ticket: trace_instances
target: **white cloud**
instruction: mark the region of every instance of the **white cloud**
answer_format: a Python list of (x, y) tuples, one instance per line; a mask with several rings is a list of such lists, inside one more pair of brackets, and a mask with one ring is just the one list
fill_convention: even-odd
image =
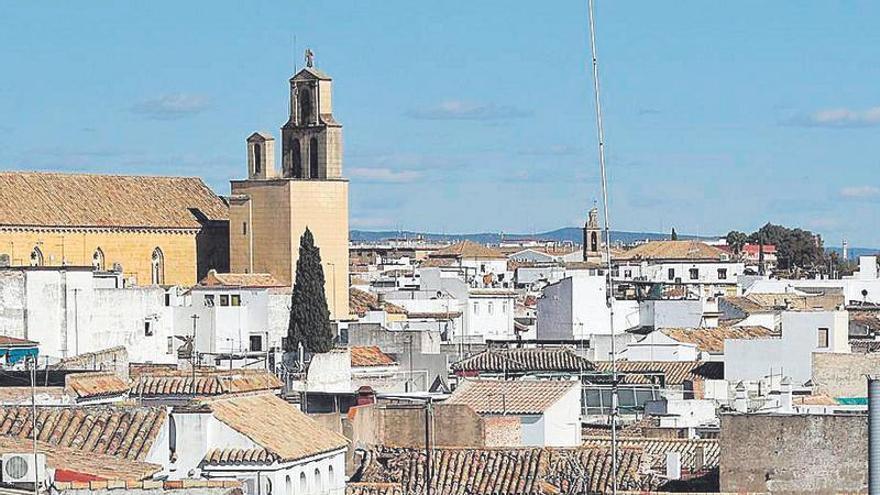
[(427, 108), (410, 110), (407, 114), (410, 118), (425, 120), (475, 120), (479, 121), (500, 120), (505, 120), (528, 117), (533, 113), (515, 107), (502, 105), (473, 103), (459, 100), (447, 100), (435, 106)]
[(174, 93), (160, 96), (156, 98), (145, 100), (132, 106), (131, 112), (142, 115), (148, 118), (160, 120), (171, 120), (197, 114), (202, 112), (208, 108), (208, 100), (205, 96), (201, 95), (181, 93)]
[(393, 183), (406, 183), (415, 181), (422, 177), (422, 173), (418, 171), (408, 170), (395, 170), (388, 168), (350, 168), (348, 174), (351, 178), (374, 182)]
[(845, 198), (856, 199), (876, 198), (880, 197), (880, 188), (874, 186), (866, 185), (864, 186), (855, 186), (845, 187), (840, 190), (840, 195)]
[(808, 115), (796, 117), (789, 122), (796, 125), (812, 127), (847, 128), (860, 127), (868, 127), (880, 125), (880, 106), (859, 110), (843, 108), (823, 109)]

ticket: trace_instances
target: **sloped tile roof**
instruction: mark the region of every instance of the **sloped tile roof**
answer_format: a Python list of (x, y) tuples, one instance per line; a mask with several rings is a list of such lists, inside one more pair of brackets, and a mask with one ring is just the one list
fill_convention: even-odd
[(547, 380), (464, 380), (445, 403), (467, 405), (479, 414), (541, 414), (574, 388), (579, 388), (579, 382), (575, 381)]
[(175, 370), (167, 373), (145, 374), (132, 377), (131, 395), (148, 397), (185, 395), (208, 396), (279, 389), (284, 385), (276, 375), (263, 371), (253, 371), (237, 370), (230, 372), (221, 371), (217, 372), (201, 372), (197, 374), (194, 381), (191, 373), (179, 372)]
[[(620, 490), (646, 490), (652, 487), (651, 481), (638, 474), (641, 452), (623, 449), (619, 453), (618, 471), (612, 475), (610, 452), (606, 450), (575, 448), (566, 449), (558, 448), (439, 448), (432, 451), (431, 495), (457, 495), (480, 494), (507, 495), (582, 494), (610, 493), (612, 476), (616, 476)], [(404, 493), (412, 495), (426, 494), (428, 481), (425, 476), (425, 453), (423, 449), (405, 449), (380, 446), (362, 452), (359, 467), (352, 480), (358, 483), (389, 483), (401, 485)]]
[(227, 206), (201, 179), (193, 177), (132, 176), (27, 172), (0, 172), (0, 225), (55, 227), (128, 227), (197, 229), (201, 227), (200, 217), (209, 220), (226, 220), (228, 216)]
[(354, 288), (349, 288), (349, 303), (350, 311), (359, 316), (364, 316), (369, 311), (374, 311), (383, 310), (387, 313), (392, 314), (407, 314), (405, 309), (392, 303), (386, 302), (380, 303), (376, 294), (358, 289)]
[(352, 367), (386, 366), (395, 364), (394, 358), (386, 354), (377, 346), (354, 346), (350, 348), (351, 362)]
[(247, 449), (241, 448), (215, 448), (208, 451), (202, 462), (207, 465), (246, 464), (270, 464), (280, 459), (277, 455), (264, 448), (251, 448)]
[(701, 328), (692, 329), (686, 328), (665, 328), (660, 331), (678, 342), (694, 344), (700, 351), (712, 353), (723, 353), (725, 339), (755, 339), (768, 338), (774, 336), (771, 330), (762, 326), (741, 326), (735, 327)]
[(394, 483), (348, 483), (346, 487), (345, 495), (404, 495), (402, 484)]
[[(655, 472), (665, 473), (666, 459), (666, 454), (672, 452), (681, 454), (682, 467), (691, 472), (713, 469), (719, 466), (720, 449), (718, 439), (641, 438), (620, 438), (617, 446), (621, 449), (631, 449), (643, 451), (642, 462), (650, 465)], [(584, 447), (590, 448), (611, 449), (611, 437), (589, 437), (584, 439)], [(701, 468), (697, 466), (698, 451), (702, 451), (703, 463)]]
[(0, 348), (19, 347), (34, 347), (38, 345), (38, 343), (33, 341), (2, 335), (0, 335)]
[(89, 373), (83, 373), (69, 374), (65, 376), (65, 387), (82, 399), (106, 396), (122, 395), (128, 392), (129, 388), (129, 384), (115, 373), (111, 372), (91, 372)]
[[(39, 429), (38, 439), (53, 447), (66, 448), (89, 453), (108, 455), (124, 459), (141, 461), (145, 458), (166, 420), (166, 413), (164, 408), (130, 407), (90, 406), (86, 407), (37, 407)], [(31, 407), (0, 407), (0, 436), (22, 439), (27, 439), (32, 435)]]
[(206, 276), (199, 283), (200, 286), (207, 287), (254, 287), (258, 288), (265, 287), (281, 287), (285, 286), (269, 273), (218, 273), (211, 269)]
[(491, 348), (453, 364), (452, 369), (458, 372), (465, 372), (472, 371), (490, 373), (556, 372), (563, 372), (576, 373), (582, 371), (594, 370), (595, 366), (592, 362), (576, 354), (571, 348), (531, 348), (509, 349), (495, 349)]
[[(61, 447), (38, 441), (37, 446), (38, 452), (45, 454), (48, 467), (93, 476), (103, 480), (130, 480), (134, 481), (148, 479), (162, 470), (162, 466), (137, 460), (128, 459), (92, 452)], [(29, 452), (33, 451), (33, 440), (19, 437), (0, 436), (0, 454)]]
[(738, 308), (747, 314), (771, 312), (785, 310), (803, 311), (814, 310), (836, 310), (844, 304), (844, 294), (812, 295), (808, 296), (786, 293), (752, 293), (745, 296), (729, 297), (721, 298), (726, 302)]
[(428, 255), (433, 258), (444, 257), (459, 258), (492, 259), (507, 259), (503, 252), (469, 240), (466, 240), (447, 246)]
[(729, 254), (720, 249), (702, 242), (693, 240), (683, 240), (679, 241), (650, 241), (618, 254), (614, 258), (620, 260), (706, 260), (719, 261), (729, 259)]
[(348, 441), (345, 437), (324, 427), (281, 398), (269, 393), (231, 396), (203, 400), (200, 404), (208, 408), (218, 420), (240, 433), (283, 461), (291, 461), (347, 447)]
[[(703, 381), (709, 379), (723, 379), (724, 362), (708, 361), (690, 361), (676, 362), (654, 361), (617, 361), (617, 367), (618, 373), (624, 374), (623, 382), (630, 384), (648, 384), (653, 383), (651, 376), (661, 374), (665, 377), (665, 385), (681, 385), (686, 381)], [(611, 373), (611, 361), (606, 361), (596, 362), (597, 370), (607, 373)]]

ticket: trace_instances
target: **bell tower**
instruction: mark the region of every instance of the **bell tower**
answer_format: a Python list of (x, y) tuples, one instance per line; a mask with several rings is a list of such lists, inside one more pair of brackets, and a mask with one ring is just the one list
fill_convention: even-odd
[(332, 79), (325, 73), (314, 67), (314, 53), (307, 49), (305, 53), (306, 66), (290, 79), (290, 95), (289, 118), (282, 128), (282, 177), (296, 179), (337, 179), (342, 177), (342, 126), (334, 120), (332, 113)]
[(595, 206), (589, 210), (587, 219), (583, 229), (583, 252), (585, 261), (601, 260), (602, 233), (599, 226), (598, 215), (598, 208)]

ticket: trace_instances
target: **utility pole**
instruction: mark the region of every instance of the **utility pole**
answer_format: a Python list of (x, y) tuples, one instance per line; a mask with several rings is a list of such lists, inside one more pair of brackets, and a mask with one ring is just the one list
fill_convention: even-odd
[(192, 343), (191, 354), (190, 356), (192, 368), (192, 374), (191, 391), (194, 396), (196, 392), (196, 367), (198, 359), (197, 355), (196, 346), (196, 333), (197, 321), (200, 317), (196, 314), (192, 314), (191, 319), (193, 320)]
[(31, 369), (31, 388), (32, 422), (33, 453), (34, 457), (35, 480), (34, 483), (34, 495), (39, 495), (39, 471), (37, 442), (38, 434), (37, 409), (36, 404), (36, 396), (35, 392), (36, 382), (37, 356), (35, 354), (30, 361), (32, 366)]

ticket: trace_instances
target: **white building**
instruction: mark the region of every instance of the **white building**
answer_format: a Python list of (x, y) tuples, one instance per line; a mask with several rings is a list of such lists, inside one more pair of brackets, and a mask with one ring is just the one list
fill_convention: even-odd
[[(587, 339), (592, 335), (611, 335), (610, 311), (607, 306), (605, 277), (600, 275), (590, 275), (587, 271), (576, 272), (556, 283), (546, 287), (537, 303), (537, 339), (542, 340), (572, 340)], [(623, 300), (615, 300), (614, 323), (614, 333), (620, 333), (639, 325), (639, 307), (637, 301)]]
[(745, 295), (756, 293), (793, 293), (806, 292), (815, 293), (821, 291), (837, 290), (843, 293), (846, 305), (855, 302), (880, 304), (880, 281), (876, 256), (860, 256), (859, 261), (859, 270), (851, 277), (840, 279), (763, 279), (754, 281), (744, 292)]
[(510, 381), (496, 380), (464, 380), (445, 403), (467, 405), (484, 418), (492, 418), (497, 422), (509, 421), (505, 443), (494, 446), (576, 447), (581, 446), (581, 387), (579, 381), (523, 380)]
[(789, 376), (796, 386), (801, 386), (812, 378), (812, 353), (851, 353), (848, 337), (849, 324), (847, 311), (787, 311), (782, 313), (781, 337), (775, 338), (748, 340), (725, 340), (724, 347), (725, 379), (732, 383), (740, 381), (757, 381), (774, 376)]

